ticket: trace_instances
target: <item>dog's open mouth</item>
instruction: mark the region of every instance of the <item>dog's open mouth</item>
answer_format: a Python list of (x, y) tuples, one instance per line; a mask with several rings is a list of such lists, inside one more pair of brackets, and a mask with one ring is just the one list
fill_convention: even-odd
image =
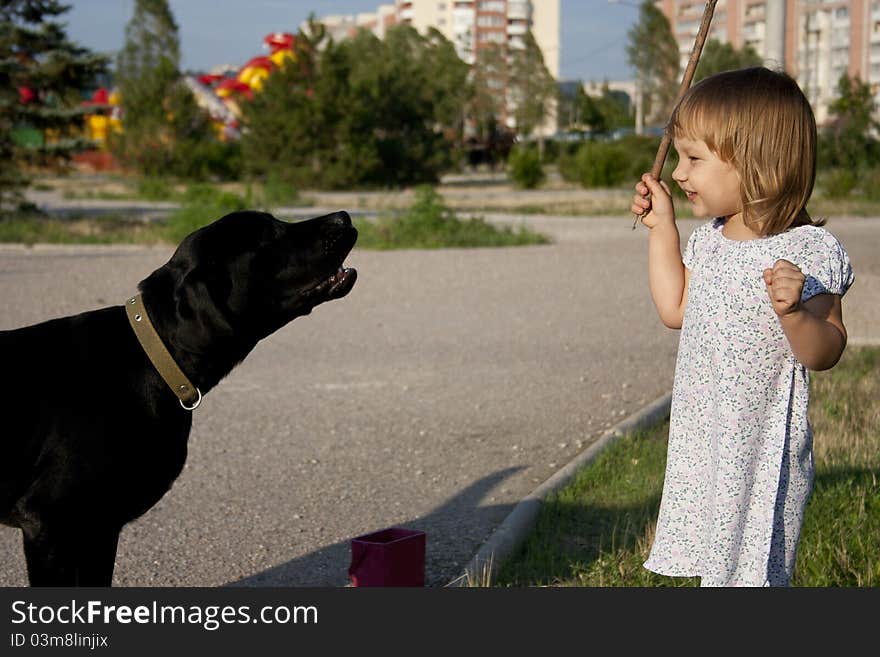
[(340, 267), (337, 271), (317, 287), (320, 292), (326, 295), (328, 299), (337, 299), (346, 295), (353, 287), (357, 277), (357, 271), (353, 268), (346, 268)]

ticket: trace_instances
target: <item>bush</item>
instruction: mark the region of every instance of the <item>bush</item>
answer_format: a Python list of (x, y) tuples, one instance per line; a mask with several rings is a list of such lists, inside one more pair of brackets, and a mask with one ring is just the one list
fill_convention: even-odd
[(826, 198), (837, 199), (847, 198), (859, 184), (859, 178), (854, 171), (847, 169), (831, 169), (821, 174), (819, 178), (819, 184), (823, 193)]
[(137, 191), (138, 196), (150, 201), (166, 201), (171, 200), (175, 197), (175, 192), (171, 183), (167, 179), (152, 177), (145, 177), (138, 180)]
[(187, 140), (180, 143), (175, 149), (168, 173), (186, 180), (217, 180), (224, 181), (237, 180), (241, 177), (242, 165), (242, 156), (240, 142), (223, 142), (212, 138), (199, 141)]
[(534, 149), (528, 148), (515, 148), (509, 157), (508, 162), (510, 176), (516, 186), (525, 189), (534, 189), (540, 186), (544, 182), (546, 178), (538, 152)]
[(863, 177), (862, 187), (863, 193), (868, 200), (873, 201), (880, 201), (880, 170), (874, 169), (863, 173), (862, 179)]
[(645, 137), (633, 136), (614, 141), (587, 141), (572, 155), (564, 155), (560, 157), (559, 170), (565, 180), (580, 183), (584, 188), (603, 187), (614, 187), (631, 181), (635, 182), (643, 172), (650, 170), (660, 139)]
[(300, 199), (299, 193), (293, 183), (287, 180), (275, 172), (269, 172), (263, 185), (263, 203), (268, 206), (274, 207), (298, 203)]
[(173, 243), (178, 243), (190, 233), (229, 213), (246, 209), (250, 205), (246, 199), (233, 193), (218, 191), (207, 185), (192, 185), (185, 192), (183, 205), (171, 215), (162, 230), (162, 236)]
[(431, 186), (420, 186), (416, 191), (416, 199), (408, 211), (397, 217), (389, 216), (381, 217), (377, 222), (357, 221), (359, 247), (376, 249), (465, 247), (510, 246), (548, 243), (548, 239), (523, 227), (518, 230), (508, 227), (497, 227), (480, 218), (460, 220), (452, 210), (445, 206), (439, 194)]

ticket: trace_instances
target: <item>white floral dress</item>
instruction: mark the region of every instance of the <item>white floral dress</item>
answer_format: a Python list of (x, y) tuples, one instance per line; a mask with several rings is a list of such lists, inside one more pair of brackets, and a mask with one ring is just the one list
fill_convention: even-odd
[(730, 240), (722, 234), (723, 218), (698, 226), (689, 240), (682, 260), (691, 273), (674, 380), (665, 481), (654, 543), (644, 567), (663, 575), (701, 577), (702, 586), (786, 586), (791, 578), (801, 526), (813, 479), (812, 432), (807, 418), (809, 373), (795, 358), (771, 304), (761, 273), (782, 258), (796, 264), (806, 276), (802, 301), (823, 293), (843, 295), (855, 280), (848, 256), (836, 238), (821, 227), (801, 226), (776, 235), (745, 241)]

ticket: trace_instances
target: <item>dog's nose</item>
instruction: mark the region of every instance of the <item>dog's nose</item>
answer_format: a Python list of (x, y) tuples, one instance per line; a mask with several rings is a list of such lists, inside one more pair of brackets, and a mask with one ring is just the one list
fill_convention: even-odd
[(343, 210), (336, 212), (332, 215), (334, 222), (338, 223), (344, 226), (351, 226), (352, 224), (350, 216), (346, 211)]

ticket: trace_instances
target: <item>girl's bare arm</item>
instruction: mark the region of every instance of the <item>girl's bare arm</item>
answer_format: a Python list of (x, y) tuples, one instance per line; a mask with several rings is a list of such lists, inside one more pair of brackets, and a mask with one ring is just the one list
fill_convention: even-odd
[(778, 260), (772, 269), (765, 270), (763, 275), (774, 310), (779, 317), (783, 330), (797, 360), (809, 369), (817, 371), (829, 369), (837, 363), (846, 345), (847, 333), (842, 319), (841, 296), (834, 294), (820, 294), (804, 302), (800, 301), (805, 279), (800, 269), (788, 260)]
[(661, 320), (667, 327), (677, 329), (681, 327), (687, 300), (687, 289), (690, 273), (682, 262), (680, 247), (680, 237), (675, 218), (671, 196), (667, 187), (655, 179), (649, 174), (645, 174), (637, 185), (632, 207), (633, 214), (640, 214), (650, 206), (651, 210), (641, 222), (650, 229), (648, 252), (649, 282), (653, 301)]

